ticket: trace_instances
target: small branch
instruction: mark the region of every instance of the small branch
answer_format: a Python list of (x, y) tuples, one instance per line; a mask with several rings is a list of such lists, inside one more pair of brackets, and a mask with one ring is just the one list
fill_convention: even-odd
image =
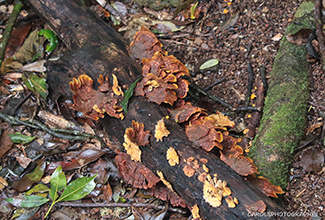
[(325, 106), (320, 105), (312, 102), (308, 102), (309, 104), (315, 107), (317, 107), (323, 110), (325, 110)]
[(215, 78), (215, 82), (214, 82), (210, 85), (204, 88), (203, 90), (206, 91), (212, 88), (216, 85), (221, 83), (226, 79), (224, 77), (220, 79), (216, 79), (216, 76)]
[(257, 128), (259, 124), (262, 116), (262, 114), (261, 110), (264, 103), (264, 86), (260, 84), (257, 90), (257, 97), (255, 103), (257, 109), (259, 109), (259, 111), (256, 111), (251, 114), (251, 118), (249, 120), (248, 125), (247, 127), (248, 131), (246, 134), (239, 144), (242, 148), (246, 148), (244, 147), (248, 146), (250, 140), (253, 140), (256, 134), (256, 126)]
[(32, 120), (28, 120), (33, 124), (36, 124), (39, 128), (40, 129), (52, 135), (53, 136), (58, 137), (58, 138), (70, 141), (86, 141), (87, 139), (87, 137), (83, 136), (77, 136), (67, 135), (61, 134), (52, 130), (47, 126), (40, 122), (34, 119), (30, 119)]
[[(50, 134), (55, 137), (65, 140), (72, 141), (85, 141), (89, 139), (89, 137), (94, 137), (95, 139), (95, 136), (89, 136), (89, 134), (88, 134), (77, 132), (78, 135), (75, 136), (62, 134), (52, 130), (47, 126), (40, 122), (34, 119), (30, 119), (25, 121), (20, 120), (19, 118), (4, 114), (0, 112), (0, 118), (1, 118), (12, 125), (24, 125), (35, 129), (44, 131)], [(60, 132), (64, 132), (69, 133), (70, 131), (65, 130), (61, 129)]]
[[(165, 209), (165, 206), (160, 206), (152, 204), (142, 203), (83, 203), (65, 202), (61, 202), (56, 204), (69, 207), (80, 208), (86, 208), (105, 207), (111, 208), (116, 207), (132, 207), (130, 206), (138, 207), (142, 207), (158, 209)], [(171, 211), (180, 213), (184, 214), (185, 212), (180, 209), (174, 208), (169, 207), (168, 210)]]
[(247, 106), (242, 106), (244, 107), (239, 107), (235, 108), (235, 111), (238, 111), (236, 112), (241, 111), (261, 111), (261, 107), (257, 107)]
[(259, 69), (260, 71), (263, 84), (265, 96), (266, 96), (267, 90), (268, 90), (268, 86), (265, 70), (265, 66), (263, 65), (259, 67)]
[(318, 40), (320, 53), (321, 57), (322, 67), (323, 73), (325, 70), (325, 55), (324, 57), (325, 49), (325, 38), (322, 29), (321, 16), (322, 4), (321, 0), (316, 0), (315, 3), (315, 17), (317, 33)]
[(237, 111), (260, 111), (260, 108), (259, 108), (248, 106), (234, 108), (233, 106), (219, 98), (203, 90), (196, 85), (194, 84), (190, 84), (190, 87), (200, 93), (204, 95), (217, 102), (218, 102), (226, 107), (230, 110), (234, 112)]
[(236, 110), (235, 109), (235, 108), (231, 106), (231, 105), (219, 98), (207, 92), (206, 92), (200, 88), (196, 85), (194, 84), (190, 84), (190, 87), (194, 89), (200, 93), (204, 95), (217, 102), (218, 102), (226, 107), (232, 111)]
[(251, 95), (251, 93), (253, 82), (253, 70), (250, 62), (247, 63), (248, 77), (248, 83), (246, 97), (245, 102), (245, 106), (248, 106), (249, 104), (250, 99)]
[(6, 48), (9, 40), (16, 20), (18, 16), (22, 6), (23, 5), (21, 1), (17, 0), (14, 3), (14, 7), (12, 12), (8, 20), (3, 36), (2, 40), (0, 44), (0, 67), (4, 57)]

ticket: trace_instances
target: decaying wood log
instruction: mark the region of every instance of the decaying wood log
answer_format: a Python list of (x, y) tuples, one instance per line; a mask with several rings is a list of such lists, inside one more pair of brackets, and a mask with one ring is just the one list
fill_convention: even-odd
[[(170, 119), (165, 121), (167, 129), (172, 133), (161, 142), (157, 142), (154, 138), (150, 138), (150, 144), (142, 147), (142, 163), (154, 172), (159, 171), (163, 173), (166, 180), (170, 182), (173, 188), (186, 202), (189, 207), (198, 205), (202, 219), (274, 219), (274, 216), (254, 216), (249, 214), (245, 207), (253, 204), (261, 199), (266, 205), (266, 214), (270, 214), (283, 211), (280, 207), (246, 180), (231, 169), (217, 157), (195, 146), (189, 141), (182, 128), (174, 121)], [(68, 85), (73, 77), (77, 77), (81, 74), (86, 74), (96, 81), (100, 73), (111, 78), (112, 73), (118, 76), (119, 83), (125, 89), (139, 77), (140, 68), (128, 55), (124, 44), (116, 32), (93, 14), (86, 6), (76, 0), (41, 0), (28, 0), (29, 4), (42, 16), (47, 19), (48, 23), (67, 46), (67, 50), (59, 60), (48, 64), (48, 83), (56, 98), (60, 95), (71, 100), (72, 94)], [(131, 97), (128, 112), (123, 120), (106, 116), (102, 121), (106, 131), (112, 141), (121, 146), (124, 140), (125, 129), (131, 126), (133, 120), (144, 123), (145, 129), (154, 134), (155, 124), (169, 113), (165, 107), (150, 103), (144, 97)], [(214, 208), (203, 199), (203, 183), (198, 180), (196, 174), (190, 178), (183, 173), (184, 158), (193, 157), (198, 160), (204, 158), (208, 161), (206, 165), (211, 175), (217, 174), (218, 178), (227, 182), (229, 187), (233, 193), (232, 196), (238, 198), (239, 204), (234, 208), (229, 208), (223, 198), (223, 204), (219, 207)], [(180, 164), (172, 167), (167, 163), (166, 152), (169, 147), (175, 148), (180, 157)]]
[(304, 1), (297, 10), (291, 24), (287, 27), (285, 35), (282, 40), (270, 74), (270, 81), (260, 126), (257, 134), (249, 153), (249, 157), (251, 157), (263, 176), (267, 176), (270, 181), (274, 184), (285, 188), (288, 182), (289, 168), (293, 160), (294, 151), (303, 135), (307, 124), (307, 103), (309, 96), (308, 64), (306, 58), (307, 51), (305, 45), (296, 45), (290, 42), (286, 37), (290, 34), (294, 34), (301, 30), (313, 29), (315, 27), (314, 14), (314, 1)]

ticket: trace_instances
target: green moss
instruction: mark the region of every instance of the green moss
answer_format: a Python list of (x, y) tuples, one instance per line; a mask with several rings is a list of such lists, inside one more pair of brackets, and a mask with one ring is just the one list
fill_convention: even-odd
[(294, 34), (303, 28), (310, 29), (314, 28), (315, 26), (315, 22), (314, 18), (310, 16), (314, 8), (314, 1), (304, 1), (299, 7), (294, 15), (295, 23), (294, 23), (287, 27), (286, 31), (286, 35), (289, 34)]
[[(308, 65), (306, 61), (306, 50), (304, 46), (294, 45), (284, 37), (281, 42), (280, 48), (275, 59), (273, 68), (270, 74), (271, 81), (266, 99), (260, 128), (256, 137), (250, 150), (249, 155), (259, 169), (261, 175), (269, 179), (274, 184), (286, 188), (289, 167), (292, 161), (294, 150), (298, 144), (304, 132), (306, 124), (306, 115), (307, 101), (309, 96), (308, 92)], [(302, 5), (310, 11), (312, 10), (309, 5)], [(300, 14), (298, 17), (302, 16), (307, 14)]]
[(308, 16), (309, 14), (310, 13), (311, 13), (314, 8), (314, 2), (312, 1), (304, 1), (304, 3), (303, 1), (297, 10), (294, 16), (295, 18), (299, 18), (304, 16)]

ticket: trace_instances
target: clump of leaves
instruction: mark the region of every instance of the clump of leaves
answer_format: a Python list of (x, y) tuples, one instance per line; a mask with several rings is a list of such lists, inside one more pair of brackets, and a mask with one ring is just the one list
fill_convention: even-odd
[[(23, 207), (28, 208), (37, 207), (42, 205), (51, 200), (53, 201), (49, 209), (44, 218), (46, 218), (52, 208), (57, 202), (68, 201), (72, 201), (80, 199), (87, 195), (95, 188), (96, 184), (94, 180), (97, 175), (90, 177), (81, 177), (67, 185), (67, 179), (60, 165), (54, 172), (51, 177), (50, 182), (51, 186), (49, 191), (49, 195), (51, 199), (41, 196), (37, 195), (23, 195), (12, 197), (5, 200), (17, 207)], [(58, 192), (64, 189), (60, 197), (58, 196)]]

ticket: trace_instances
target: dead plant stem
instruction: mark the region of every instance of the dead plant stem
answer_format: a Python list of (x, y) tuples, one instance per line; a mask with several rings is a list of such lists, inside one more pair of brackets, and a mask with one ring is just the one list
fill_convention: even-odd
[(22, 6), (23, 5), (21, 1), (20, 0), (16, 0), (14, 3), (14, 7), (12, 12), (8, 20), (3, 36), (2, 40), (0, 44), (0, 67), (4, 57), (7, 45), (9, 40), (16, 20), (18, 16)]

